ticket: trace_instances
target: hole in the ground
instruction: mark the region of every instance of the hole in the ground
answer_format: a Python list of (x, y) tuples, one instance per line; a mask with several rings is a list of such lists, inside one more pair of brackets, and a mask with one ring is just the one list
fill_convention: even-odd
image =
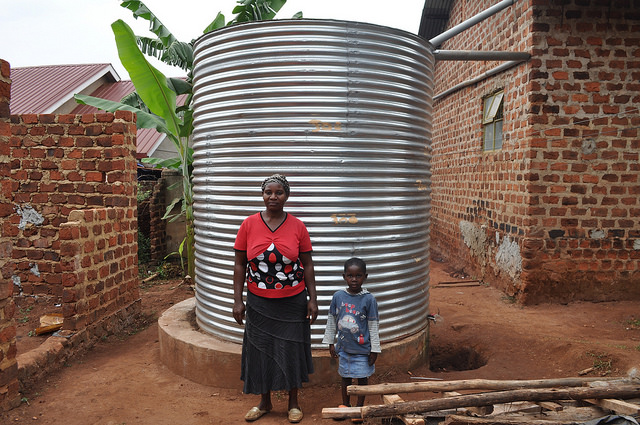
[(433, 372), (458, 371), (472, 370), (477, 369), (483, 366), (487, 363), (486, 359), (477, 350), (472, 347), (461, 347), (457, 346), (437, 347), (432, 346), (430, 354), (430, 370)]

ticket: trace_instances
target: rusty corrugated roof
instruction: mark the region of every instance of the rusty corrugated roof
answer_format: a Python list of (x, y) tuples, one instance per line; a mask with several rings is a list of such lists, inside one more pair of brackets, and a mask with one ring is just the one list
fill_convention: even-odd
[(118, 75), (110, 64), (86, 64), (82, 65), (58, 65), (11, 68), (11, 100), (10, 106), (12, 114), (43, 113), (55, 113), (58, 107), (71, 99), (75, 93), (81, 92), (104, 76), (112, 81), (120, 80)]
[[(125, 96), (129, 94), (135, 90), (133, 83), (127, 80), (102, 85), (96, 90), (89, 95), (113, 101), (119, 101)], [(149, 156), (150, 152), (163, 137), (163, 135), (152, 129), (138, 129), (137, 134), (137, 138), (136, 149), (138, 158), (143, 158)], [(77, 114), (98, 113), (98, 109), (92, 106), (80, 104), (70, 113)]]
[[(81, 93), (114, 101), (119, 101), (126, 95), (134, 91), (134, 87), (132, 81), (121, 81), (118, 75), (110, 64), (83, 64), (79, 65), (54, 65), (12, 68), (11, 73), (11, 101), (10, 105), (12, 114), (27, 114), (62, 113), (59, 108), (73, 99), (74, 94)], [(152, 129), (138, 129), (137, 136), (137, 158), (143, 158), (151, 155), (166, 136)], [(91, 106), (78, 104), (69, 112), (74, 114), (96, 113), (97, 109)], [(177, 97), (178, 104), (182, 104), (186, 98), (186, 94)], [(70, 111), (68, 103), (62, 110)]]
[[(143, 158), (152, 155), (155, 150), (160, 143), (166, 136), (153, 129), (142, 128), (137, 130), (137, 142), (136, 147), (138, 158)], [(133, 83), (127, 80), (102, 85), (89, 95), (96, 97), (118, 102), (125, 96), (129, 94), (135, 90)], [(77, 114), (95, 113), (98, 111), (95, 107), (87, 105), (79, 105), (70, 113)], [(179, 95), (176, 101), (178, 105), (183, 104), (187, 95)]]

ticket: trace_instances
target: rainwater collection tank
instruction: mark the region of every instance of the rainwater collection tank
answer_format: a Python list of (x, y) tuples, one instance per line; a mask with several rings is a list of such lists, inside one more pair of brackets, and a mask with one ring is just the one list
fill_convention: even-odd
[(204, 331), (227, 341), (241, 343), (243, 330), (232, 318), (234, 245), (235, 235), (243, 219), (264, 208), (259, 186), (265, 177), (277, 172), (286, 175), (291, 185), (291, 195), (284, 209), (306, 223), (312, 241), (320, 315), (312, 328), (312, 345), (320, 348), (332, 293), (346, 286), (342, 278), (344, 260), (356, 255), (367, 262), (369, 277), (365, 285), (377, 298), (380, 316), (380, 336), (383, 343), (405, 338), (426, 329), (428, 310), (430, 197), (430, 147), (434, 56), (429, 44), (414, 34), (377, 25), (342, 21), (301, 19), (264, 21), (226, 27), (203, 36), (196, 41), (194, 68), (194, 208), (196, 235), (196, 320)]

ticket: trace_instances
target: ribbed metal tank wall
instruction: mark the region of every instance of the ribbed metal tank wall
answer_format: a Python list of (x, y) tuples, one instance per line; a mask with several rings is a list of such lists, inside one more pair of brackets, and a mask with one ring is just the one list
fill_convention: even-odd
[(312, 240), (320, 316), (312, 328), (312, 345), (319, 348), (332, 294), (345, 286), (342, 276), (344, 260), (356, 255), (367, 261), (369, 278), (365, 286), (376, 296), (379, 305), (381, 340), (388, 342), (415, 334), (427, 327), (428, 301), (430, 196), (430, 155), (433, 55), (427, 43), (411, 33), (371, 24), (328, 20), (277, 20), (231, 26), (205, 35), (196, 41), (194, 69), (194, 182), (196, 242), (196, 319), (204, 331), (228, 341), (241, 342), (243, 329), (232, 320), (234, 240), (243, 218), (264, 208), (260, 188), (262, 180), (276, 171), (288, 176), (292, 193), (284, 209), (306, 222)]

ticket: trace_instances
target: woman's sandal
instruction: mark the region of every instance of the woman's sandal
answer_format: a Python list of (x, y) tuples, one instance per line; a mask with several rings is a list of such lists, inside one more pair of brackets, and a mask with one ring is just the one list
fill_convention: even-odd
[(264, 415), (270, 412), (268, 411), (270, 410), (261, 410), (259, 407), (255, 406), (256, 407), (252, 407), (246, 414), (244, 418), (246, 422), (250, 422), (255, 421)]
[(288, 421), (291, 423), (296, 423), (300, 422), (303, 418), (303, 412), (298, 408), (293, 408), (288, 411)]

